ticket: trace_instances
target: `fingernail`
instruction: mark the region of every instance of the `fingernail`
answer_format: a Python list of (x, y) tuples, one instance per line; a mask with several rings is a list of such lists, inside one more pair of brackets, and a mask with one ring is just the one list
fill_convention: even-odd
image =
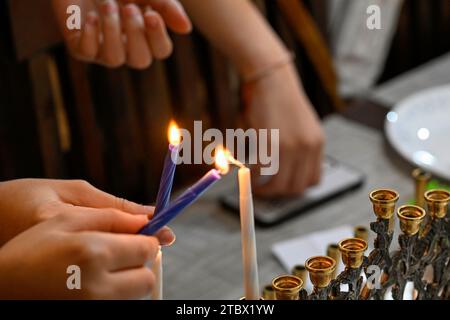
[(175, 242), (176, 238), (174, 234), (171, 230), (165, 230), (161, 232), (159, 236), (160, 244), (163, 246), (169, 246), (173, 244)]
[(143, 223), (148, 223), (149, 219), (146, 215), (135, 215), (135, 217), (143, 221), (141, 222)]
[(183, 6), (179, 1), (175, 1), (176, 6), (180, 13), (183, 15), (187, 16), (187, 14)]
[(145, 211), (146, 216), (150, 219), (153, 216), (154, 212), (154, 207), (150, 206), (143, 206)]
[(148, 27), (152, 29), (156, 29), (158, 27), (159, 21), (157, 17), (151, 14), (147, 14), (145, 17), (145, 21), (147, 26)]
[(108, 1), (103, 2), (102, 7), (103, 14), (108, 15), (113, 15), (118, 13), (118, 7), (115, 3), (115, 2), (111, 0), (106, 0)]
[(123, 10), (124, 14), (125, 15), (129, 17), (133, 17), (138, 15), (140, 14), (140, 10), (139, 9), (136, 5), (132, 4), (129, 4), (125, 6)]
[(90, 25), (96, 25), (98, 23), (98, 19), (96, 14), (92, 12), (88, 13), (88, 14), (86, 18), (86, 23)]
[(175, 1), (177, 8), (180, 14), (186, 18), (188, 24), (186, 32), (188, 32), (188, 33), (192, 31), (192, 25), (187, 13), (186, 12), (184, 7), (179, 1)]

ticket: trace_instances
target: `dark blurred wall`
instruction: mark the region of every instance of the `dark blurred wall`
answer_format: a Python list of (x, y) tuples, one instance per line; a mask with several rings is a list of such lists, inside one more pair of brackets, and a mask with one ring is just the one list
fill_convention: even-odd
[[(187, 37), (174, 36), (175, 52), (168, 61), (155, 63), (150, 69), (140, 72), (122, 68), (111, 70), (78, 62), (68, 56), (54, 33), (54, 23), (43, 19), (39, 20), (39, 14), (48, 15), (41, 5), (47, 1), (10, 0), (1, 2), (2, 26), (0, 73), (0, 180), (23, 177), (82, 178), (114, 194), (144, 202), (154, 201), (164, 154), (167, 148), (166, 127), (171, 118), (176, 118), (181, 125), (189, 129), (194, 120), (203, 120), (205, 129), (209, 126), (228, 128), (235, 126), (240, 108), (240, 90), (238, 77), (228, 62), (197, 33)], [(383, 79), (389, 78), (449, 50), (449, 15), (450, 1), (406, 0), (398, 32), (393, 45)], [(274, 0), (262, 1), (257, 3), (296, 56), (299, 69), (308, 94), (322, 116), (334, 111), (335, 105), (318, 73), (317, 61), (312, 61), (307, 37), (300, 39), (293, 26), (279, 8), (279, 2)], [(305, 6), (315, 22), (311, 28), (320, 32), (326, 29), (326, 1), (304, 1)], [(15, 8), (26, 9), (35, 14), (43, 30), (37, 34), (24, 32), (31, 28)], [(178, 185), (187, 183), (205, 170), (200, 167), (180, 167), (177, 176)], [(23, 36), (36, 37), (31, 44)], [(27, 6), (19, 6), (25, 1)], [(10, 22), (15, 21), (13, 29)], [(23, 59), (19, 61), (20, 51)]]

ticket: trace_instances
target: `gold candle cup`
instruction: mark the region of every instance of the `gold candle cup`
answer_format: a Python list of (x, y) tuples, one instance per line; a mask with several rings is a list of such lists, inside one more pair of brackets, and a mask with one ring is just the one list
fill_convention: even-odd
[(430, 214), (433, 218), (441, 219), (445, 217), (447, 213), (448, 207), (450, 200), (450, 192), (442, 189), (436, 189), (434, 190), (430, 190), (425, 193), (424, 197), (427, 204), (428, 210)]
[(418, 206), (410, 205), (405, 205), (398, 208), (397, 214), (399, 218), (400, 223), (400, 227), (403, 233), (408, 236), (412, 236), (419, 232), (421, 224), (426, 216), (426, 213), (424, 209)]
[(419, 168), (418, 168), (414, 170), (413, 169), (412, 176), (414, 178), (415, 184), (415, 195), (416, 205), (420, 207), (425, 208), (424, 192), (425, 194), (427, 184), (431, 178), (431, 175), (428, 173)]
[(364, 240), (367, 242), (368, 240), (368, 229), (366, 227), (362, 226), (356, 226), (354, 230), (354, 237), (357, 238)]
[(376, 216), (381, 219), (391, 219), (394, 214), (396, 202), (398, 201), (399, 196), (397, 192), (393, 190), (387, 189), (379, 189), (371, 192), (369, 196), (370, 200), (373, 205), (373, 210)]
[(333, 258), (326, 256), (318, 256), (307, 259), (305, 266), (308, 270), (310, 279), (315, 288), (323, 288), (327, 287), (333, 278), (333, 275), (336, 269), (336, 262)]
[(343, 240), (339, 242), (339, 250), (340, 250), (343, 262), (347, 268), (357, 269), (362, 265), (363, 261), (364, 253), (367, 249), (368, 245), (366, 241), (362, 239), (356, 238), (349, 238)]
[[(336, 265), (338, 265), (340, 260), (340, 254), (338, 244), (334, 244), (334, 243), (328, 245), (326, 255), (334, 259), (336, 263)], [(335, 271), (333, 273), (333, 279), (336, 278), (336, 268)]]
[(275, 300), (299, 300), (299, 293), (303, 285), (303, 281), (298, 277), (291, 275), (283, 275), (276, 278), (272, 280), (272, 286), (275, 292)]
[(265, 300), (276, 300), (275, 290), (274, 289), (272, 285), (266, 285), (263, 290), (263, 293), (262, 298)]
[(291, 273), (295, 276), (301, 279), (303, 283), (305, 283), (307, 275), (307, 271), (305, 266), (303, 265), (297, 265), (295, 266), (294, 266)]

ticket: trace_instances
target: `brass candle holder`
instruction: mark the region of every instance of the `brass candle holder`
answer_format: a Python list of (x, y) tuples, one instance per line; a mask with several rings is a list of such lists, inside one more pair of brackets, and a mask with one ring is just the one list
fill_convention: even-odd
[[(392, 289), (392, 298), (397, 299), (404, 299), (405, 289), (410, 282), (414, 283), (414, 300), (439, 300), (450, 299), (450, 217), (447, 213), (450, 202), (450, 192), (443, 190), (432, 190), (424, 193), (424, 198), (429, 214), (422, 207), (415, 205), (404, 205), (394, 210), (399, 197), (396, 191), (386, 189), (372, 191), (369, 196), (377, 221), (370, 223), (370, 229), (376, 233), (374, 248), (367, 257), (365, 253), (368, 247), (364, 228), (355, 228), (355, 237), (342, 240), (336, 245), (328, 245), (327, 256), (318, 256), (308, 259), (303, 266), (299, 265), (291, 272), (299, 277), (283, 276), (274, 280), (273, 287), (278, 299), (341, 300), (370, 299), (383, 300), (388, 289)], [(400, 250), (389, 250), (394, 234), (389, 225), (398, 216), (401, 232), (398, 237)], [(305, 267), (314, 288), (309, 296), (300, 285)], [(335, 278), (336, 262), (340, 258), (347, 268)], [(368, 280), (362, 289), (363, 278), (360, 274), (364, 271)], [(433, 269), (433, 274), (425, 276), (425, 271)], [(349, 286), (347, 291), (340, 291), (344, 284)], [(291, 281), (292, 277), (299, 280)]]
[(448, 205), (450, 201), (450, 192), (444, 190), (438, 189), (430, 190), (424, 193), (424, 197), (427, 204), (428, 210), (432, 218), (441, 219), (445, 217), (447, 213), (448, 209)]
[(296, 265), (292, 270), (291, 274), (301, 279), (304, 284), (306, 281), (307, 274), (307, 270), (305, 266), (303, 265)]
[(373, 210), (376, 216), (380, 219), (388, 220), (392, 218), (394, 214), (396, 202), (398, 201), (399, 196), (397, 192), (393, 190), (387, 189), (378, 189), (370, 193), (369, 198), (373, 205)]
[(356, 238), (351, 238), (343, 240), (339, 243), (339, 250), (340, 250), (343, 262), (347, 268), (355, 269), (360, 268), (363, 262), (364, 253), (367, 249), (368, 246), (366, 241), (362, 239)]
[(412, 205), (404, 205), (406, 206), (401, 206), (398, 210), (397, 214), (399, 218), (400, 223), (400, 227), (403, 233), (407, 236), (412, 236), (418, 233), (420, 229), (421, 224), (424, 220), (426, 213), (424, 209), (418, 206)]
[(426, 215), (425, 209), (415, 205), (405, 205), (398, 208), (397, 214), (400, 222), (400, 227), (403, 233), (404, 234), (399, 235), (398, 240), (400, 246), (400, 250), (394, 253), (392, 258), (393, 264), (391, 273), (394, 282), (392, 290), (392, 295), (395, 300), (402, 300), (404, 295), (405, 288), (408, 281), (414, 281), (414, 275), (417, 270), (418, 265), (420, 268), (419, 258), (414, 255), (415, 250), (415, 245), (417, 241), (419, 232)]
[(262, 298), (265, 300), (276, 300), (276, 296), (275, 291), (272, 285), (266, 285), (263, 290)]
[(328, 287), (333, 278), (336, 268), (336, 262), (333, 258), (326, 256), (317, 256), (309, 258), (306, 262), (305, 266), (309, 273), (310, 280), (314, 287), (313, 293), (309, 296), (311, 300), (324, 300), (328, 299), (331, 288)]
[(424, 196), (431, 219), (422, 232), (419, 244), (419, 248), (415, 254), (420, 257), (419, 270), (415, 279), (415, 284), (420, 285), (427, 265), (431, 264), (434, 271), (432, 281), (425, 286), (421, 286), (418, 292), (418, 299), (436, 299), (445, 288), (450, 281), (450, 266), (448, 262), (450, 257), (449, 224), (447, 216), (448, 207), (450, 200), (450, 192), (442, 189), (428, 190)]
[(298, 277), (291, 275), (283, 275), (275, 278), (272, 282), (272, 286), (275, 292), (275, 300), (299, 300), (299, 294), (301, 289), (303, 285), (303, 281)]
[[(392, 262), (390, 254), (390, 245), (393, 238), (395, 217), (394, 213), (396, 204), (399, 198), (399, 194), (395, 191), (390, 189), (378, 189), (373, 191), (369, 194), (369, 198), (372, 204), (374, 213), (377, 217), (377, 221), (370, 223), (370, 229), (375, 232), (377, 236), (374, 241), (374, 249), (370, 254), (368, 260), (368, 265), (376, 265), (380, 267), (386, 275), (385, 278), (389, 278), (389, 272)], [(381, 289), (370, 289), (364, 288), (367, 299), (373, 298), (378, 299), (382, 299), (388, 287), (388, 283), (384, 283)]]
[[(339, 248), (338, 244), (333, 243), (333, 244), (328, 245), (326, 255), (332, 258), (336, 261), (336, 267), (339, 263), (340, 259), (340, 255)], [(332, 275), (333, 279), (336, 278), (336, 268)]]
[[(365, 258), (364, 254), (368, 246), (365, 240), (358, 238), (349, 238), (340, 241), (338, 245), (342, 260), (346, 267), (346, 269), (333, 281), (332, 288), (333, 298), (340, 300), (344, 299), (347, 300), (353, 300), (358, 299), (361, 290), (363, 278), (361, 276), (363, 266), (366, 258)], [(349, 288), (347, 292), (341, 292), (340, 288), (342, 284), (347, 284)]]
[(413, 169), (412, 176), (414, 178), (415, 184), (415, 195), (416, 205), (420, 207), (425, 208), (425, 203), (423, 195), (425, 194), (427, 184), (431, 178), (431, 175), (428, 173), (419, 168), (418, 168), (414, 170)]
[(368, 228), (367, 228), (364, 226), (356, 226), (354, 230), (354, 237), (357, 238), (364, 240), (367, 242), (368, 240)]

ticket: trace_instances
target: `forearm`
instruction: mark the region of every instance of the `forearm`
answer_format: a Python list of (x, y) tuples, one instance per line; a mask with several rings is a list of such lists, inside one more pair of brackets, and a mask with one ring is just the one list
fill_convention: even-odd
[(234, 63), (243, 77), (251, 75), (258, 71), (274, 64), (287, 56), (287, 50), (281, 41), (254, 5), (248, 0), (181, 0), (191, 18), (193, 19), (194, 23), (205, 36)]

